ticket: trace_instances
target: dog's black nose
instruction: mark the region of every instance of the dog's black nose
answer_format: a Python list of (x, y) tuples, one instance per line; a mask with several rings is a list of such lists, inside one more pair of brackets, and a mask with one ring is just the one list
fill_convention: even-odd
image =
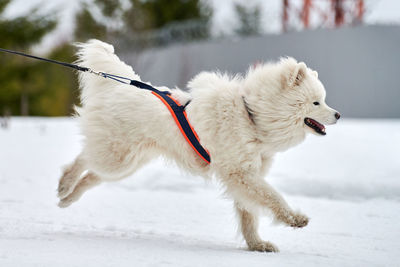
[(335, 115), (335, 117), (337, 120), (340, 119), (341, 116), (339, 112), (336, 112)]

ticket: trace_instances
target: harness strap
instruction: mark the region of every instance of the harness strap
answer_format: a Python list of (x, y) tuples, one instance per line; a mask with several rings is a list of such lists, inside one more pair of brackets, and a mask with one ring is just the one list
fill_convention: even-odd
[(152, 94), (159, 98), (163, 102), (170, 112), (183, 136), (195, 152), (205, 161), (206, 161), (209, 165), (211, 161), (209, 153), (200, 143), (199, 137), (189, 122), (186, 113), (185, 108), (188, 103), (182, 105), (175, 99), (171, 96), (170, 92), (166, 91), (160, 91), (149, 85), (132, 79), (131, 84), (140, 88), (143, 89), (152, 91)]

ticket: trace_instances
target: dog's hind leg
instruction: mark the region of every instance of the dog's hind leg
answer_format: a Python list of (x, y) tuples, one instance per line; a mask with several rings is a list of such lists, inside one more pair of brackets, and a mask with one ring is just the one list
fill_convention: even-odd
[(64, 198), (60, 199), (60, 201), (58, 204), (59, 207), (63, 208), (67, 207), (78, 200), (83, 194), (85, 192), (89, 189), (101, 183), (102, 180), (95, 174), (94, 173), (89, 171), (77, 184), (74, 188), (73, 191)]
[(70, 194), (74, 189), (74, 188), (79, 181), (82, 173), (86, 170), (85, 167), (85, 163), (82, 157), (82, 154), (79, 154), (72, 164), (69, 165), (64, 169), (63, 174), (59, 181), (58, 190), (58, 196), (60, 199), (64, 198)]
[(239, 226), (245, 240), (248, 246), (249, 250), (265, 252), (277, 252), (279, 251), (277, 247), (271, 243), (266, 241), (263, 241), (260, 237), (258, 233), (258, 215), (251, 213), (245, 209), (244, 209), (235, 201), (235, 207), (239, 220)]

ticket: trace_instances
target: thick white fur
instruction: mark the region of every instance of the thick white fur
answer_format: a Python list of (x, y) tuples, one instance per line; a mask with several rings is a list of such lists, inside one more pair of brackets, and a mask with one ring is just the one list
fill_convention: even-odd
[[(309, 117), (325, 124), (336, 123), (335, 111), (325, 104), (325, 90), (318, 78), (318, 74), (292, 58), (283, 58), (277, 63), (268, 63), (250, 69), (245, 77), (230, 77), (224, 74), (205, 72), (199, 74), (189, 82), (190, 93), (176, 89), (158, 88), (172, 91), (172, 96), (182, 103), (192, 100), (186, 110), (190, 122), (198, 134), (203, 146), (209, 150), (211, 157), (211, 165), (206, 164), (192, 149), (181, 134), (169, 112), (162, 102), (148, 91), (139, 89), (87, 73), (79, 73), (82, 107), (78, 110), (81, 129), (85, 139), (83, 150), (74, 162), (65, 169), (59, 185), (60, 207), (66, 207), (78, 199), (88, 189), (104, 181), (112, 181), (127, 177), (150, 160), (161, 155), (176, 161), (179, 166), (190, 172), (208, 177), (215, 175), (225, 188), (227, 193), (234, 201), (242, 233), (250, 249), (261, 251), (278, 251), (273, 244), (261, 240), (257, 232), (259, 215), (266, 211), (271, 211), (276, 220), (293, 227), (302, 227), (308, 224), (307, 217), (292, 210), (285, 201), (264, 179), (276, 152), (283, 151), (303, 141), (307, 132), (314, 131), (304, 124), (304, 118)], [(139, 76), (116, 56), (112, 46), (97, 40), (92, 40), (86, 43), (78, 45), (79, 64), (97, 70), (140, 80)], [(317, 100), (321, 105), (312, 105)]]

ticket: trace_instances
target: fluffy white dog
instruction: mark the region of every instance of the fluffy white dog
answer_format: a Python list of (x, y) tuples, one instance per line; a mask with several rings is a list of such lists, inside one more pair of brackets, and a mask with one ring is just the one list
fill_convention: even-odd
[[(66, 168), (59, 182), (58, 195), (60, 199), (59, 206), (66, 207), (78, 200), (85, 191), (104, 181), (114, 181), (127, 177), (151, 160), (161, 155), (165, 157), (174, 159), (179, 166), (193, 173), (208, 177), (215, 175), (224, 186), (227, 193), (234, 201), (240, 224), (240, 228), (250, 250), (275, 252), (279, 250), (272, 244), (261, 239), (257, 232), (259, 215), (266, 211), (271, 211), (276, 220), (292, 227), (305, 227), (309, 221), (307, 217), (291, 209), (282, 197), (264, 179), (270, 167), (275, 153), (285, 150), (302, 142), (307, 134), (325, 135), (325, 128), (323, 124), (334, 124), (340, 117), (339, 113), (325, 104), (325, 90), (316, 72), (292, 58), (283, 58), (277, 63), (268, 63), (251, 68), (245, 77), (232, 77), (222, 74), (207, 72), (200, 73), (187, 84), (191, 92), (185, 92), (177, 89), (159, 88), (170, 91), (173, 97), (183, 104), (191, 100), (186, 109), (188, 119), (200, 138), (201, 144), (210, 152), (212, 164), (208, 164), (196, 154), (182, 135), (169, 111), (163, 103), (149, 91), (122, 84), (87, 73), (80, 73), (80, 81), (82, 108), (77, 109), (80, 119), (80, 126), (85, 139), (83, 150), (73, 163)], [(92, 40), (79, 46), (78, 56), (80, 65), (96, 70), (140, 80), (138, 75), (115, 55), (112, 46), (97, 40)]]

